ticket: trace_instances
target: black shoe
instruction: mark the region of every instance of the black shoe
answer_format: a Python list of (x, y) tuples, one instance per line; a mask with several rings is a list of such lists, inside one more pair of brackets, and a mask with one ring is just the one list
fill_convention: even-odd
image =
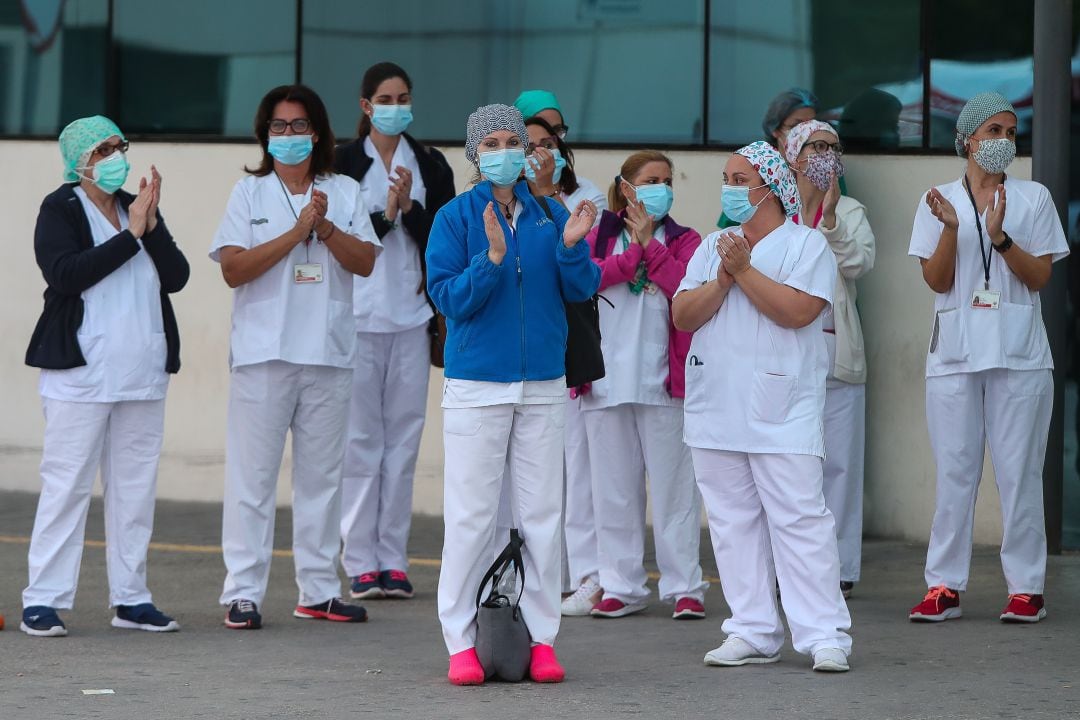
[(386, 596), (392, 598), (411, 599), (414, 595), (414, 590), (405, 572), (398, 570), (384, 570), (379, 575), (379, 582)]
[(228, 611), (225, 621), (225, 626), (232, 629), (261, 629), (261, 616), (258, 611), (257, 606), (253, 601), (245, 599), (238, 599), (231, 602), (228, 607)]
[(844, 599), (850, 599), (853, 589), (855, 583), (850, 581), (840, 581), (840, 588), (842, 595)]
[(364, 622), (367, 618), (366, 610), (361, 606), (354, 604), (346, 603), (338, 597), (327, 602), (309, 606), (297, 605), (293, 613), (294, 617), (302, 619), (322, 619), (337, 622), (359, 623)]
[(139, 605), (127, 606), (122, 605), (116, 607), (116, 614), (111, 622), (113, 627), (125, 629), (135, 629), (154, 632), (174, 632), (180, 629), (179, 624), (171, 617), (167, 616), (150, 603), (137, 604)]

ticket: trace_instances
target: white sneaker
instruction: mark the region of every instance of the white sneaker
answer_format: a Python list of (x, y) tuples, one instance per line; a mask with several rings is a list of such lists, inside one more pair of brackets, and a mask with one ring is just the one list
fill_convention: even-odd
[(759, 652), (739, 637), (732, 635), (725, 640), (722, 645), (706, 654), (704, 658), (704, 664), (712, 666), (739, 666), (747, 664), (763, 664), (779, 662), (780, 657), (779, 653), (772, 655), (766, 655)]
[(842, 650), (838, 648), (821, 648), (813, 653), (813, 670), (823, 672), (846, 672), (850, 670), (850, 667), (846, 653)]
[(561, 615), (566, 616), (588, 616), (594, 605), (601, 599), (602, 589), (597, 582), (590, 578), (584, 581), (575, 592), (563, 599), (561, 605)]

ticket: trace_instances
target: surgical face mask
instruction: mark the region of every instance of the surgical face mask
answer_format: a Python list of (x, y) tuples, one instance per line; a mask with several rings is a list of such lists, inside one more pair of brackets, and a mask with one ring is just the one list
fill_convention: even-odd
[(659, 220), (667, 215), (673, 203), (673, 189), (665, 183), (658, 183), (639, 186), (634, 186), (637, 201), (643, 204), (646, 211), (654, 220)]
[(373, 105), (373, 112), (371, 116), (371, 124), (381, 133), (387, 135), (398, 135), (405, 131), (413, 119), (410, 105)]
[(127, 178), (130, 168), (125, 153), (116, 150), (113, 154), (92, 166), (80, 168), (80, 170), (87, 170), (91, 173), (89, 177), (85, 176), (106, 193), (112, 194), (122, 187)]
[(279, 136), (270, 136), (268, 140), (268, 152), (273, 158), (286, 165), (298, 165), (309, 157), (313, 149), (313, 135), (281, 135)]
[(490, 151), (479, 154), (478, 166), (481, 174), (497, 186), (502, 187), (512, 186), (519, 178), (523, 169), (526, 165), (524, 149), (519, 147)]
[[(563, 170), (567, 164), (560, 151), (556, 148), (550, 150), (555, 159), (555, 167), (552, 178), (552, 184), (558, 184)], [(525, 175), (532, 182), (536, 182), (536, 173), (533, 164), (533, 158), (531, 155), (527, 160), (525, 168)]]
[(750, 190), (766, 187), (767, 183), (753, 188), (742, 186), (723, 185), (721, 200), (724, 214), (732, 220), (740, 224), (744, 223), (750, 220), (760, 205), (769, 197), (768, 193), (756, 204), (752, 204), (749, 199)]
[(827, 191), (831, 185), (834, 177), (838, 178), (844, 174), (844, 167), (836, 153), (832, 149), (824, 153), (816, 153), (809, 155), (806, 159), (806, 168), (804, 174), (817, 188), (823, 191)]
[(989, 174), (994, 175), (1003, 173), (1016, 156), (1016, 144), (1011, 140), (1006, 138), (979, 140), (979, 147), (973, 154), (973, 158), (980, 168)]

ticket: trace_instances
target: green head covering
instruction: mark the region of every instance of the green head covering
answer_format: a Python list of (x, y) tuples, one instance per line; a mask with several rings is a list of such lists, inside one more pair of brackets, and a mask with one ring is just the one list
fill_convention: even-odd
[(75, 168), (84, 167), (90, 155), (99, 145), (110, 137), (117, 136), (126, 141), (125, 137), (116, 124), (104, 116), (97, 115), (76, 120), (65, 126), (58, 139), (64, 166), (64, 182), (77, 182), (82, 177)]
[(965, 157), (965, 142), (984, 122), (994, 115), (1003, 112), (1009, 112), (1015, 116), (1016, 112), (1011, 103), (1002, 95), (996, 92), (985, 92), (972, 97), (963, 108), (957, 120), (956, 127), (955, 148), (958, 156)]
[(546, 109), (554, 109), (562, 116), (564, 115), (555, 95), (549, 91), (543, 90), (527, 90), (522, 92), (514, 102), (514, 106), (521, 112), (523, 118), (527, 119)]

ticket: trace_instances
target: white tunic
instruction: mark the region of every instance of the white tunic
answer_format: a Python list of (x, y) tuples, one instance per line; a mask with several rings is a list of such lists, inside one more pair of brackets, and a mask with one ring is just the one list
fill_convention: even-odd
[[(599, 304), (601, 343), (605, 367), (605, 377), (593, 383), (591, 391), (582, 397), (582, 409), (589, 410), (628, 403), (669, 406), (679, 404), (667, 393), (666, 384), (669, 373), (669, 299), (653, 285), (652, 292), (643, 289), (638, 295), (632, 292), (628, 283), (622, 282), (606, 288), (601, 293), (611, 304), (601, 300)], [(624, 229), (612, 243), (611, 256), (622, 254), (627, 249), (628, 235)], [(656, 240), (665, 245), (664, 227), (660, 224), (654, 233)]]
[[(824, 456), (823, 414), (828, 358), (820, 316), (803, 328), (789, 330), (776, 324), (759, 311), (736, 284), (729, 291), (719, 311), (694, 334), (686, 365), (685, 440), (690, 447), (752, 453), (779, 453)], [(815, 230), (787, 221), (752, 247), (751, 265), (771, 279), (830, 302), (837, 277), (836, 261), (823, 235)], [(691, 259), (679, 292), (694, 289), (715, 278), (720, 261), (715, 245), (720, 233), (715, 231), (703, 241)]]
[[(340, 265), (324, 243), (315, 241), (296, 245), (289, 254), (261, 276), (234, 289), (230, 359), (231, 368), (277, 360), (293, 363), (352, 369), (356, 342), (356, 330), (353, 315), (353, 274)], [(310, 189), (303, 195), (290, 196), (274, 172), (264, 177), (249, 176), (236, 183), (213, 241), (209, 257), (220, 263), (220, 249), (229, 245), (248, 249), (270, 241), (292, 228), (300, 211), (310, 200)], [(332, 174), (317, 178), (314, 186), (328, 195), (327, 218), (341, 231), (382, 248), (375, 234), (358, 184), (347, 176)], [(293, 276), (296, 264), (321, 264), (323, 282), (296, 283)]]
[[(423, 280), (419, 247), (416, 241), (407, 234), (400, 212), (396, 220), (398, 226), (381, 238), (383, 249), (370, 277), (354, 277), (354, 315), (356, 319), (356, 330), (361, 332), (388, 333), (409, 330), (427, 323), (433, 314), (422, 288)], [(398, 175), (396, 168), (400, 166), (410, 170), (413, 178), (410, 195), (413, 200), (426, 206), (426, 190), (415, 154), (404, 137), (399, 141), (391, 162), (391, 174), (387, 171), (369, 135), (364, 142), (364, 151), (374, 161), (360, 182), (361, 194), (370, 214), (386, 210), (390, 174)]]
[[(990, 248), (985, 212), (981, 218), (984, 237), (983, 247), (990, 253), (990, 290), (1000, 292), (1000, 308), (995, 310), (972, 307), (973, 292), (984, 287), (985, 274), (974, 210), (962, 178), (937, 188), (954, 207), (959, 221), (954, 280), (949, 291), (935, 295), (935, 313), (926, 365), (926, 377), (973, 372), (994, 368), (1018, 370), (1050, 369), (1053, 363), (1042, 317), (1039, 293), (1030, 289), (1009, 270), (1002, 256)], [(1069, 255), (1068, 244), (1049, 191), (1039, 183), (1008, 177), (1005, 182), (1007, 201), (1003, 229), (1020, 248), (1035, 256), (1051, 255), (1055, 262)], [(921, 197), (916, 213), (909, 249), (911, 256), (929, 259), (937, 247), (943, 227)]]
[[(87, 365), (63, 370), (41, 370), (38, 390), (43, 397), (66, 401), (107, 403), (136, 400), (163, 400), (169, 383), (165, 367), (167, 355), (160, 298), (160, 280), (151, 259), (145, 250), (141, 250), (119, 268), (82, 293), (84, 316), (76, 336)], [(81, 187), (74, 189), (88, 219), (95, 246), (103, 244), (119, 232), (92, 202)], [(121, 229), (128, 229), (128, 214), (117, 204)]]

